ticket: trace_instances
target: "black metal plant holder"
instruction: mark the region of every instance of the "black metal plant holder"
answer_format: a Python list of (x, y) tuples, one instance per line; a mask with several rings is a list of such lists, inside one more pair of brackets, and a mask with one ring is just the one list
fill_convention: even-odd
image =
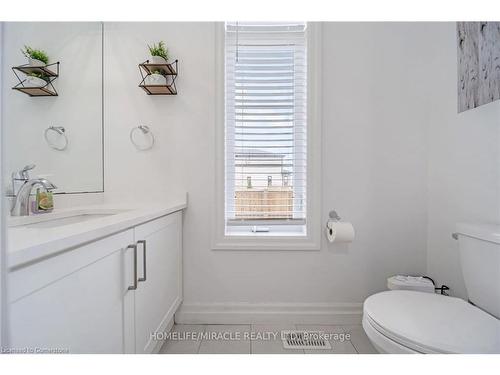
[[(139, 85), (148, 95), (177, 95), (176, 80), (178, 73), (178, 60), (176, 60), (172, 63), (156, 64), (151, 63), (147, 60), (138, 66), (142, 77), (142, 80)], [(157, 71), (166, 78), (166, 84), (154, 85), (146, 84), (145, 82), (146, 78)]]
[[(45, 96), (59, 96), (52, 82), (59, 77), (59, 68), (60, 62), (54, 63), (42, 66), (32, 66), (28, 64), (12, 67), (12, 69), (19, 82), (12, 89), (20, 91), (32, 97)], [(37, 73), (42, 75), (46, 81), (46, 85), (38, 87), (31, 87), (26, 85), (26, 78), (18, 74), (18, 72), (28, 75), (32, 73)], [(55, 66), (55, 71), (49, 68)]]

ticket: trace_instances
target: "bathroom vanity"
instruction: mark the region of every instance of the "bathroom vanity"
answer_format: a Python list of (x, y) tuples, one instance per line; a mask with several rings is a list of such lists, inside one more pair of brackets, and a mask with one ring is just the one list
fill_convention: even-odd
[(187, 207), (184, 199), (167, 204), (135, 209), (100, 206), (80, 209), (57, 210), (50, 214), (13, 218), (9, 223), (9, 258), (10, 344), (11, 348), (28, 348), (32, 350), (77, 353), (152, 353), (158, 351), (164, 341), (156, 340), (155, 332), (168, 332), (173, 324), (173, 317), (182, 300), (182, 210)]
[[(31, 79), (29, 74), (42, 70), (46, 75), (57, 66), (50, 77), (57, 78), (52, 96), (28, 96), (25, 91), (12, 90), (11, 80), (2, 87), (4, 130), (8, 139), (5, 168), (11, 175), (11, 181), (5, 185), (7, 195), (12, 204), (8, 221), (7, 245), (9, 321), (8, 343), (13, 352), (45, 353), (152, 353), (160, 348), (162, 341), (155, 340), (154, 333), (167, 331), (172, 327), (174, 314), (182, 300), (182, 211), (186, 206), (186, 198), (164, 198), (163, 203), (133, 207), (113, 205), (89, 206), (89, 201), (119, 200), (104, 192), (104, 119), (108, 116), (103, 109), (103, 52), (104, 28), (101, 22), (76, 23), (10, 23), (4, 30), (3, 62), (9, 69), (9, 78)], [(49, 191), (57, 198), (54, 212), (34, 215), (41, 208), (50, 211), (50, 203), (34, 209), (29, 196)], [(32, 65), (20, 51), (24, 44), (43, 51), (50, 65)], [(9, 68), (13, 67), (21, 76), (14, 75)], [(124, 187), (123, 196), (129, 196), (130, 192)], [(77, 200), (85, 207), (74, 207)], [(168, 195), (156, 191), (161, 198)], [(69, 204), (59, 205), (57, 201), (64, 201)], [(148, 190), (147, 197), (156, 193)], [(141, 152), (131, 147), (130, 152)], [(142, 156), (134, 153), (132, 158)]]

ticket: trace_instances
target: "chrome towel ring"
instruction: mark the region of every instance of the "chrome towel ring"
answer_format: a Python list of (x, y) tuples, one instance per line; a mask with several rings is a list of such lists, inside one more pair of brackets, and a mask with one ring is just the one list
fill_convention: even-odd
[[(138, 150), (143, 151), (152, 149), (155, 143), (155, 139), (154, 135), (151, 130), (147, 125), (141, 125), (131, 129), (129, 136), (131, 142)], [(139, 135), (143, 135), (143, 137), (146, 141), (145, 143), (139, 142), (136, 138), (136, 134), (138, 130), (141, 131)]]
[[(44, 130), (44, 137), (48, 145), (52, 148), (58, 151), (62, 151), (66, 149), (68, 145), (68, 140), (67, 136), (65, 132), (65, 128), (61, 126), (51, 126)], [(62, 138), (63, 142), (61, 146), (60, 144), (54, 142), (54, 140), (49, 139), (49, 134), (50, 132), (54, 132), (58, 134)]]

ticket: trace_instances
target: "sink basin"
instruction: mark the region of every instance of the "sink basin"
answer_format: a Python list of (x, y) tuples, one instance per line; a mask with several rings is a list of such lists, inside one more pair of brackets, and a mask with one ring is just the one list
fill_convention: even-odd
[(9, 219), (8, 226), (12, 228), (52, 228), (85, 222), (91, 220), (100, 219), (128, 211), (126, 210), (108, 209), (110, 210), (103, 209), (89, 210), (81, 209), (79, 210), (57, 212), (20, 217), (10, 217)]
[(43, 221), (36, 223), (24, 225), (24, 227), (29, 228), (49, 228), (66, 225), (74, 224), (94, 219), (106, 217), (110, 216), (115, 214), (83, 214), (63, 218), (55, 219), (51, 220)]

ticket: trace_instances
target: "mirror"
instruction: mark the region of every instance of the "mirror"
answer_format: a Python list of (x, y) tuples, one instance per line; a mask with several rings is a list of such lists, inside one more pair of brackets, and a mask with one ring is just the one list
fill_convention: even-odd
[[(3, 117), (6, 152), (5, 182), (11, 182), (11, 174), (30, 164), (37, 165), (30, 173), (30, 177), (45, 177), (57, 186), (55, 193), (103, 192), (103, 47), (102, 22), (67, 23), (61, 22), (6, 22), (4, 28), (3, 73), (3, 85), (2, 92), (4, 113)], [(32, 66), (43, 65), (44, 56), (31, 53), (32, 57), (40, 57), (41, 63), (35, 60), (30, 62), (22, 53), (26, 46), (45, 52), (49, 59), (46, 72)], [(10, 183), (6, 191), (12, 195), (12, 188)], [(29, 96), (46, 94), (55, 96)]]

